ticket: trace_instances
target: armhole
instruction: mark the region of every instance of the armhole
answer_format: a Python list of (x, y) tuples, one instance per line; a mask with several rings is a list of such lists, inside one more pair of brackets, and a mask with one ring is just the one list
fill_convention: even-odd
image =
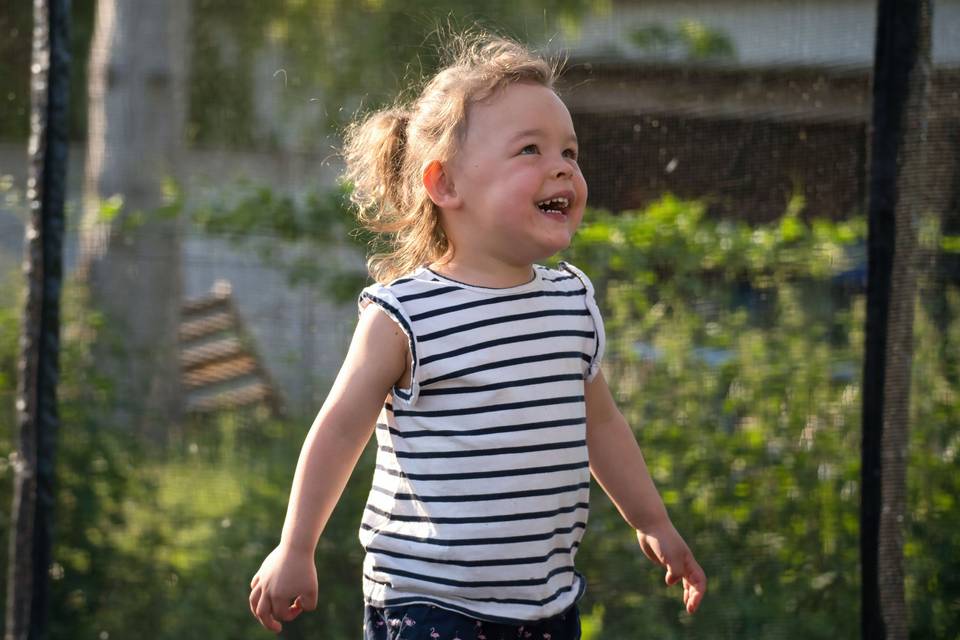
[(593, 321), (595, 333), (595, 349), (590, 361), (585, 375), (587, 381), (592, 381), (599, 371), (605, 349), (605, 333), (603, 320), (595, 299), (595, 292), (591, 281), (582, 271), (566, 262), (561, 262), (560, 267), (578, 278), (587, 290), (584, 297), (586, 307)]
[(374, 285), (363, 290), (360, 295), (358, 302), (358, 313), (363, 311), (369, 304), (374, 303), (392, 320), (394, 321), (407, 337), (409, 351), (411, 359), (410, 384), (409, 388), (402, 388), (396, 385), (391, 389), (394, 399), (408, 406), (414, 405), (419, 395), (419, 371), (415, 337), (410, 319), (397, 299), (387, 288), (381, 285)]

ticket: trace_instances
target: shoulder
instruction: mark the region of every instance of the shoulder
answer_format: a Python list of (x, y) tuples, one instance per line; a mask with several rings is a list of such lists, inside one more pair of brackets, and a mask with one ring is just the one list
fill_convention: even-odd
[(572, 281), (576, 284), (576, 276), (564, 268), (565, 263), (561, 262), (554, 268), (538, 265), (534, 267), (539, 271), (541, 280), (545, 283)]
[(360, 317), (357, 332), (364, 331), (375, 340), (387, 339), (404, 347), (411, 334), (410, 318), (405, 308), (405, 301), (412, 295), (416, 295), (421, 289), (422, 275), (421, 270), (386, 283), (375, 283), (362, 289), (358, 298), (358, 310)]
[(580, 289), (593, 296), (594, 291), (592, 283), (587, 275), (577, 267), (565, 261), (561, 261), (555, 268), (544, 267), (539, 265), (536, 267), (540, 272), (541, 279), (546, 285), (554, 288), (567, 289)]
[(393, 360), (392, 355), (398, 355), (402, 359), (407, 343), (407, 338), (402, 326), (397, 320), (396, 316), (391, 314), (379, 304), (368, 304), (361, 309), (353, 340), (354, 346), (374, 354), (378, 354), (380, 358)]
[(425, 268), (421, 268), (387, 283), (376, 283), (364, 288), (361, 292), (359, 301), (362, 308), (371, 301), (376, 302), (383, 301), (399, 308), (406, 303), (429, 295), (440, 287), (446, 286), (432, 272)]
[(578, 268), (567, 262), (560, 262), (557, 269), (549, 269), (550, 275), (544, 272), (541, 277), (546, 282), (565, 289), (564, 295), (574, 295), (583, 301), (584, 307), (591, 319), (594, 330), (594, 345), (593, 352), (590, 357), (586, 377), (588, 382), (593, 380), (598, 373), (605, 349), (606, 340), (602, 315), (597, 303), (594, 287), (588, 276)]

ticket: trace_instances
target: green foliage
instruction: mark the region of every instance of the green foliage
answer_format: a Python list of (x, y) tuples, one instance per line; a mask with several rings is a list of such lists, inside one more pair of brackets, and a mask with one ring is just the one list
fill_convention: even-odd
[(308, 115), (315, 124), (306, 137), (321, 136), (346, 124), (359, 108), (376, 107), (416, 87), (439, 66), (438, 50), (443, 30), (456, 31), (479, 25), (510, 34), (526, 41), (543, 41), (553, 35), (557, 23), (575, 24), (598, 0), (424, 0), (415, 4), (401, 0), (371, 0), (363, 3), (344, 0), (304, 0), (296, 2), (266, 3), (255, 0), (196, 0), (193, 36), (194, 74), (191, 84), (191, 136), (202, 144), (225, 144), (229, 146), (268, 145), (277, 143), (254, 130), (254, 63), (262, 53), (275, 61), (267, 87), (290, 110), (313, 107)]
[[(692, 617), (682, 614), (678, 590), (664, 588), (660, 571), (652, 570), (608, 499), (595, 491), (590, 527), (577, 563), (591, 582), (583, 608), (603, 606), (603, 633), (609, 637), (632, 637), (636, 629), (657, 638), (855, 637), (858, 632), (859, 585), (858, 560), (860, 373), (864, 303), (862, 292), (846, 290), (844, 275), (855, 266), (865, 235), (864, 221), (804, 223), (799, 217), (803, 203), (795, 201), (780, 222), (760, 227), (703, 218), (703, 206), (666, 197), (643, 212), (591, 215), (565, 257), (593, 276), (605, 313), (609, 342), (606, 372), (622, 409), (635, 428), (652, 473), (676, 524), (691, 543), (711, 581), (702, 610)], [(946, 550), (957, 544), (955, 451), (960, 441), (957, 394), (958, 291), (950, 288), (947, 329), (940, 331), (918, 306), (910, 500), (915, 513), (907, 541), (908, 591), (915, 637), (956, 637), (957, 563)]]
[(300, 201), (290, 196), (277, 194), (271, 188), (254, 184), (248, 181), (240, 181), (224, 192), (224, 196), (194, 210), (193, 221), (205, 232), (241, 240), (261, 237), (288, 242), (301, 241), (317, 244), (327, 244), (344, 235), (352, 222), (347, 211), (347, 190), (336, 190), (325, 193), (311, 193)]
[[(122, 425), (110, 424), (111, 408), (117, 401), (110, 382), (99, 375), (89, 349), (94, 337), (105, 330), (100, 316), (90, 310), (83, 285), (70, 281), (64, 292), (60, 393), (60, 428), (57, 452), (54, 563), (51, 569), (51, 638), (141, 637), (147, 628), (151, 638), (261, 638), (263, 634), (245, 608), (249, 580), (278, 536), (294, 466), (306, 428), (305, 421), (276, 422), (254, 415), (222, 415), (213, 420), (194, 420), (172, 431), (170, 442), (162, 447), (143, 440)], [(316, 616), (292, 626), (312, 630), (313, 637), (351, 638), (361, 616), (359, 582), (343, 576), (360, 576), (361, 551), (356, 544), (356, 514), (361, 510), (373, 462), (368, 452), (357, 474), (330, 524), (317, 556), (320, 574), (327, 581), (324, 604), (334, 616), (333, 622)], [(10, 505), (12, 469), (7, 463), (15, 434), (13, 405), (20, 306), (18, 294), (4, 299), (0, 311), (0, 479), (0, 498)], [(9, 527), (8, 511), (2, 511), (0, 541), (6, 543)], [(19, 289), (16, 271), (8, 272), (12, 293)]]
[[(263, 262), (286, 273), (288, 281), (293, 286), (306, 283), (322, 285), (334, 300), (341, 302), (352, 300), (368, 280), (359, 257), (369, 250), (376, 250), (382, 240), (357, 226), (348, 202), (349, 190), (347, 186), (326, 192), (313, 192), (300, 199), (278, 194), (268, 187), (255, 185), (249, 182), (239, 182), (212, 199), (208, 204), (195, 208), (191, 215), (191, 224), (205, 233), (226, 238), (238, 245), (255, 251)], [(317, 249), (324, 251), (324, 260), (317, 260)]]
[[(9, 294), (0, 298), (0, 505), (12, 505), (13, 497), (11, 455), (15, 448), (15, 438), (17, 437), (15, 403), (18, 347), (22, 308), (22, 283), (18, 271), (12, 270), (0, 272), (0, 288)], [(0, 508), (0, 549), (8, 549), (11, 520), (11, 509)], [(0, 596), (6, 603), (7, 580), (0, 582)], [(0, 564), (6, 576), (6, 556), (3, 555)]]
[(605, 311), (608, 335), (607, 377), (624, 412), (634, 426), (653, 475), (676, 524), (686, 536), (710, 577), (710, 592), (697, 616), (682, 615), (678, 590), (664, 588), (661, 575), (649, 567), (630, 532), (607, 499), (595, 491), (590, 528), (578, 562), (591, 582), (587, 602), (604, 604), (603, 630), (610, 637), (627, 637), (637, 627), (660, 638), (781, 637), (827, 638), (855, 636), (858, 621), (845, 613), (858, 605), (857, 472), (859, 388), (850, 374), (858, 364), (863, 307), (858, 300), (834, 300), (829, 294), (829, 277), (843, 269), (862, 232), (862, 222), (805, 224), (799, 219), (800, 201), (777, 224), (754, 228), (738, 222), (705, 220), (702, 205), (666, 197), (643, 212), (592, 215), (565, 257), (592, 275)]
[[(565, 258), (592, 274), (607, 321), (608, 345), (605, 373), (637, 434), (668, 509), (708, 573), (711, 587), (700, 611), (693, 618), (682, 613), (679, 589), (664, 587), (662, 574), (644, 559), (631, 532), (599, 488), (594, 488), (590, 527), (576, 562), (590, 583), (582, 609), (585, 638), (632, 638), (642, 633), (656, 638), (831, 638), (857, 636), (859, 599), (858, 544), (860, 371), (864, 302), (861, 290), (845, 288), (843, 275), (861, 260), (864, 222), (804, 222), (798, 200), (780, 222), (761, 227), (705, 218), (702, 205), (667, 197), (641, 212), (592, 213)], [(51, 638), (114, 637), (191, 638), (263, 638), (247, 608), (248, 582), (279, 536), (292, 475), (308, 419), (277, 421), (253, 414), (227, 414), (178, 426), (162, 449), (105, 420), (114, 399), (109, 382), (98, 377), (87, 347), (103, 322), (88, 307), (81, 288), (71, 282), (65, 293), (58, 479)], [(925, 303), (917, 305), (906, 553), (912, 638), (957, 638), (960, 561), (954, 551), (960, 543), (960, 481), (955, 471), (960, 434), (960, 291), (944, 282), (925, 283), (920, 300), (938, 299), (934, 316)], [(317, 549), (321, 608), (288, 625), (286, 637), (356, 638), (361, 612), (358, 518), (369, 489), (375, 451), (367, 449)], [(338, 212), (343, 200), (307, 207), (252, 187), (230, 207), (207, 209), (203, 223), (213, 232), (295, 240), (317, 249), (350, 228)], [(13, 435), (12, 388), (20, 306), (13, 296), (0, 305), (0, 423), (5, 455)], [(10, 467), (1, 465), (0, 499), (9, 500)]]
[(630, 35), (631, 42), (645, 53), (659, 57), (675, 57), (680, 59), (697, 61), (735, 58), (736, 52), (733, 40), (721, 30), (713, 29), (696, 20), (680, 20), (675, 27), (668, 27), (660, 23), (655, 23), (636, 28)]
[[(25, 141), (29, 133), (29, 114), (31, 106), (30, 82), (33, 24), (33, 2), (6, 2), (0, 12), (0, 106), (0, 140)], [(93, 28), (95, 0), (72, 0), (70, 7), (71, 12), (69, 28), (71, 65), (70, 72), (70, 89), (69, 129), (72, 139), (85, 138), (87, 113), (86, 102), (87, 62)]]
[[(316, 122), (307, 135), (322, 135), (345, 122), (361, 104), (381, 104), (411, 84), (410, 77), (436, 68), (436, 56), (423, 53), (442, 27), (462, 28), (478, 24), (505, 31), (525, 40), (544, 41), (560, 27), (575, 28), (588, 10), (605, 7), (605, 0), (430, 0), (413, 4), (399, 0), (346, 1), (342, 0), (302, 0), (276, 3), (253, 0), (195, 0), (192, 4), (190, 34), (188, 139), (196, 144), (234, 147), (271, 146), (278, 142), (256, 129), (256, 92), (266, 85), (286, 109), (316, 107), (308, 116)], [(27, 2), (10, 2), (0, 16), (0, 140), (26, 140), (29, 126), (32, 5)], [(87, 63), (93, 33), (95, 0), (74, 0), (71, 4), (71, 136), (83, 140), (87, 127)], [(257, 82), (257, 73), (276, 60), (268, 83)]]
[(906, 524), (905, 561), (908, 571), (906, 589), (911, 608), (911, 638), (960, 638), (960, 560), (956, 551), (960, 546), (960, 476), (957, 472), (957, 458), (960, 451), (960, 321), (960, 289), (953, 287), (945, 291), (946, 316), (951, 320), (940, 328), (919, 304), (916, 323), (912, 381), (911, 442), (908, 472), (908, 500), (910, 516)]

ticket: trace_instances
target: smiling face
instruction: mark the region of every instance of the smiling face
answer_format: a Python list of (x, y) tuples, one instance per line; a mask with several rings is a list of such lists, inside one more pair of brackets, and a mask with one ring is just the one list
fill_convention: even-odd
[(458, 206), (443, 212), (444, 227), (455, 250), (456, 260), (476, 258), (475, 264), (494, 268), (498, 262), (513, 267), (527, 267), (564, 249), (568, 246), (582, 218), (587, 196), (587, 186), (577, 163), (577, 142), (570, 114), (558, 96), (549, 88), (531, 83), (517, 83), (508, 86), (491, 98), (469, 108), (466, 133), (458, 152), (445, 169), (457, 195)]

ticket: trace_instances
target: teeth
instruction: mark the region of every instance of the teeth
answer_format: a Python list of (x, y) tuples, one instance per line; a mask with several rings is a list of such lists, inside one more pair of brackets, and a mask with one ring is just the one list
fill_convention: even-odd
[(569, 204), (568, 198), (563, 197), (558, 197), (546, 200), (536, 203), (540, 207), (548, 207), (551, 205), (555, 205), (559, 208), (566, 208)]

